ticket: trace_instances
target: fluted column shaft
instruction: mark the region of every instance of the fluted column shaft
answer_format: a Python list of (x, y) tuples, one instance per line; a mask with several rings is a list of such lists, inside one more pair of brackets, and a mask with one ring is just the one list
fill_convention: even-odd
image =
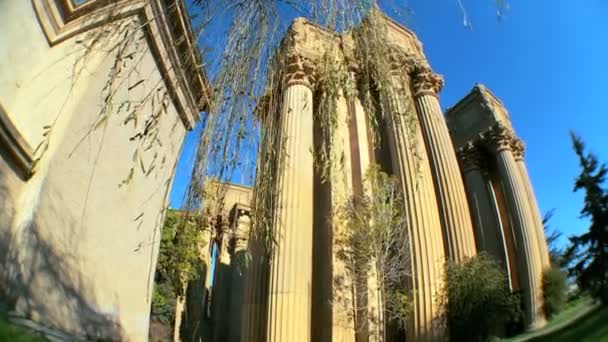
[(509, 276), (509, 263), (506, 254), (506, 247), (504, 239), (504, 232), (499, 217), (496, 206), (491, 202), (493, 197), (490, 192), (490, 186), (483, 173), (484, 163), (483, 158), (477, 147), (469, 144), (459, 150), (460, 159), (462, 163), (462, 167), (472, 216), (476, 233), (477, 250), (481, 251), (485, 251), (491, 255), (504, 266), (505, 271)]
[(524, 295), (525, 313), (526, 323), (534, 328), (542, 326), (545, 322), (542, 304), (542, 263), (540, 255), (534, 220), (529, 205), (525, 187), (519, 173), (520, 172), (510, 147), (512, 135), (505, 127), (496, 126), (488, 133), (488, 142), (495, 154), (499, 175), (504, 185), (505, 191), (505, 196), (512, 221), (517, 243), (517, 256), (520, 279)]
[[(440, 314), (437, 304), (437, 295), (443, 283), (445, 257), (442, 240), (441, 227), (431, 172), (428, 157), (423, 145), (423, 137), (417, 120), (413, 122), (406, 120), (405, 112), (412, 112), (411, 97), (405, 96), (397, 100), (397, 107), (394, 112), (388, 115), (388, 140), (394, 173), (400, 181), (404, 195), (405, 213), (409, 243), (410, 255), (411, 283), (407, 284), (412, 290), (414, 308), (412, 317), (407, 328), (408, 340), (417, 341), (425, 341), (442, 339), (444, 335), (443, 329), (437, 325)], [(399, 88), (404, 84), (398, 77), (395, 82)], [(396, 93), (408, 93), (407, 89), (401, 88)]]
[(231, 245), (231, 262), (230, 303), (225, 318), (228, 323), (226, 326), (228, 338), (224, 341), (235, 342), (241, 342), (241, 326), (243, 318), (243, 312), (245, 281), (245, 276), (247, 260), (247, 249), (251, 220), (248, 212), (244, 210), (238, 210), (237, 214), (233, 223), (233, 231)]
[(412, 82), (415, 103), (425, 141), (435, 185), (439, 211), (443, 229), (447, 255), (454, 260), (461, 260), (466, 257), (470, 257), (476, 254), (476, 248), (470, 211), (458, 162), (448, 129), (440, 107), (437, 95), (443, 84), (443, 80), (426, 67), (414, 69)]
[(277, 206), (274, 218), (274, 234), (276, 241), (271, 259), (269, 293), (267, 336), (267, 341), (308, 341), (310, 337), (310, 328), (312, 264), (313, 218), (313, 158), (311, 151), (313, 144), (313, 112), (312, 91), (309, 85), (304, 82), (288, 82), (285, 89), (280, 121), (281, 138), (279, 148), (283, 155), (279, 164), (277, 184)]
[[(352, 169), (355, 196), (373, 196), (370, 188), (365, 186), (365, 178), (371, 162), (371, 152), (370, 148), (372, 143), (368, 135), (367, 124), (367, 116), (359, 98), (354, 97), (351, 101), (352, 118), (350, 118), (351, 132), (351, 149), (354, 155)], [(366, 275), (367, 303), (366, 311), (366, 335), (367, 341), (372, 342), (382, 340), (384, 332), (384, 327), (383, 308), (380, 288), (376, 265), (372, 262), (368, 267), (369, 269)]]
[(544, 233), (544, 227), (541, 214), (539, 208), (524, 159), (524, 154), (525, 146), (521, 140), (517, 139), (512, 146), (515, 158), (522, 181), (526, 189), (526, 193), (531, 212), (533, 216), (535, 224), (535, 230), (537, 237), (542, 263), (543, 269), (550, 267), (550, 259), (546, 239)]
[(347, 100), (342, 92), (341, 92), (336, 104), (337, 125), (331, 150), (332, 161), (344, 160), (340, 163), (332, 163), (331, 178), (331, 218), (325, 218), (331, 221), (331, 231), (332, 260), (326, 261), (332, 263), (332, 304), (332, 325), (331, 340), (336, 342), (345, 341), (355, 341), (355, 333), (354, 304), (353, 292), (354, 280), (345, 260), (339, 256), (341, 249), (345, 247), (339, 243), (349, 226), (340, 218), (339, 211), (346, 202), (352, 200), (353, 186), (352, 169), (358, 165), (353, 165), (352, 151), (350, 147), (349, 122), (349, 110)]

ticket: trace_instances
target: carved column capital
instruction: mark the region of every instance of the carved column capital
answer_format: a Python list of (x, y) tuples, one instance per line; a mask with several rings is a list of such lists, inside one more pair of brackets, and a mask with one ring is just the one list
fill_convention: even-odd
[(512, 143), (515, 138), (513, 132), (505, 126), (499, 123), (493, 126), (487, 131), (483, 135), (483, 139), (487, 146), (497, 153), (506, 150), (512, 150)]
[(232, 237), (232, 244), (231, 242), (233, 252), (236, 252), (246, 250), (249, 238), (250, 227), (251, 223), (250, 212), (244, 209), (238, 209), (235, 218), (236, 221), (234, 225)]
[(516, 161), (520, 161), (524, 159), (525, 151), (525, 143), (520, 139), (514, 137), (511, 142), (511, 150), (513, 151), (514, 157)]
[(316, 66), (310, 58), (306, 57), (294, 50), (289, 50), (285, 56), (285, 68), (286, 68), (284, 80), (286, 87), (296, 84), (301, 84), (313, 89), (316, 82)]
[(428, 66), (417, 63), (410, 68), (411, 70), (409, 74), (412, 80), (413, 95), (416, 97), (418, 96), (427, 95), (438, 96), (438, 94), (444, 86), (444, 81), (442, 76), (435, 73)]
[(387, 57), (391, 73), (399, 75), (402, 75), (408, 63), (408, 56), (403, 53), (397, 49), (390, 48), (389, 52)]
[(483, 155), (479, 148), (472, 142), (468, 142), (462, 147), (458, 149), (457, 154), (461, 163), (462, 167), (464, 173), (474, 170), (481, 170), (485, 169), (485, 165)]

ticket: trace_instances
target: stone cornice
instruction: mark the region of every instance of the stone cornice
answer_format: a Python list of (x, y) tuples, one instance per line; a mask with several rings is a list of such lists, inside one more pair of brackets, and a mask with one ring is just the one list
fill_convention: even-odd
[[(338, 54), (345, 59), (349, 70), (356, 71), (360, 66), (355, 52), (356, 46), (355, 36), (365, 25), (369, 25), (369, 19), (365, 18), (359, 27), (343, 34), (338, 34), (330, 31), (303, 18), (296, 18), (291, 25), (285, 37), (281, 43), (280, 51), (288, 58), (293, 55), (297, 55), (300, 60), (308, 61), (310, 66), (313, 66), (321, 60), (326, 51), (339, 50)], [(389, 60), (396, 73), (402, 73), (412, 69), (412, 65), (424, 66), (428, 67), (420, 42), (412, 32), (379, 11), (381, 24), (386, 25), (386, 33), (398, 38), (396, 43), (391, 44)], [(311, 86), (311, 74), (307, 75), (308, 80), (302, 81), (301, 69), (293, 75), (289, 75), (286, 80)]]
[[(470, 92), (453, 106), (447, 109), (446, 116), (450, 117), (456, 115), (463, 110), (473, 103), (477, 102), (488, 103), (484, 97), (482, 90), (484, 86), (480, 84), (476, 84)], [(489, 106), (485, 106), (488, 108), (489, 110)]]
[(29, 179), (33, 172), (34, 162), (33, 151), (31, 147), (13, 124), (11, 119), (0, 103), (0, 143), (12, 158), (15, 164), (21, 172), (21, 176), (25, 179)]
[[(202, 66), (202, 60), (195, 41), (190, 23), (182, 0), (92, 0), (76, 6), (71, 0), (32, 0), (38, 19), (50, 46), (54, 46), (75, 36), (111, 22), (133, 16), (140, 16), (142, 23), (147, 23), (145, 28), (151, 52), (182, 120), (187, 129), (192, 129), (199, 118), (199, 112), (206, 110), (210, 96), (210, 86)], [(177, 44), (177, 40), (184, 43)]]

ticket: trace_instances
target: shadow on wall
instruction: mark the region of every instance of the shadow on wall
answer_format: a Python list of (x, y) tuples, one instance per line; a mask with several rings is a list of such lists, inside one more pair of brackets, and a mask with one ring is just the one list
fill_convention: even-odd
[[(76, 221), (67, 222), (54, 205), (52, 215), (63, 218), (62, 226), (49, 227), (40, 223), (40, 217), (35, 217), (33, 221), (21, 229), (10, 228), (15, 211), (11, 190), (15, 177), (10, 168), (3, 167), (8, 157), (0, 151), (0, 213), (2, 220), (0, 224), (0, 302), (6, 305), (6, 309), (42, 325), (79, 338), (88, 339), (121, 340), (124, 335), (115, 317), (118, 313), (112, 315), (101, 313), (95, 302), (92, 283), (73, 271), (80, 261), (75, 253), (70, 252), (77, 249), (73, 241), (78, 234), (73, 234), (76, 229)], [(61, 241), (64, 245), (59, 248), (48, 243), (48, 229), (55, 229), (73, 237)], [(52, 203), (62, 203), (58, 200)]]

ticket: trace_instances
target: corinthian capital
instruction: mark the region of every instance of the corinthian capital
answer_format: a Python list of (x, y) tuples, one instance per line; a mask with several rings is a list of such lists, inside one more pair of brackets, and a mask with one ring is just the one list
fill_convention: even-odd
[(248, 249), (247, 248), (251, 223), (251, 219), (249, 210), (242, 209), (238, 209), (236, 216), (236, 222), (233, 233), (232, 238), (233, 253), (234, 253)]
[(477, 146), (471, 142), (468, 142), (462, 147), (457, 151), (458, 156), (464, 173), (474, 170), (481, 170), (485, 168), (483, 155), (480, 150)]
[(286, 72), (284, 81), (285, 81), (286, 86), (297, 84), (301, 84), (313, 89), (315, 82), (315, 78), (316, 68), (312, 60), (302, 55), (296, 51), (292, 50), (287, 52), (285, 59)]
[(498, 123), (490, 128), (490, 129), (483, 134), (484, 142), (495, 152), (500, 152), (506, 150), (512, 150), (513, 142), (516, 138), (511, 130), (502, 124)]
[(524, 159), (525, 149), (525, 143), (520, 139), (514, 137), (511, 142), (511, 148), (513, 152), (515, 160), (519, 161)]
[(414, 96), (431, 95), (436, 96), (440, 92), (443, 87), (444, 83), (443, 77), (433, 72), (428, 66), (421, 65), (417, 65), (412, 68), (410, 75), (412, 79), (412, 84), (413, 92)]

